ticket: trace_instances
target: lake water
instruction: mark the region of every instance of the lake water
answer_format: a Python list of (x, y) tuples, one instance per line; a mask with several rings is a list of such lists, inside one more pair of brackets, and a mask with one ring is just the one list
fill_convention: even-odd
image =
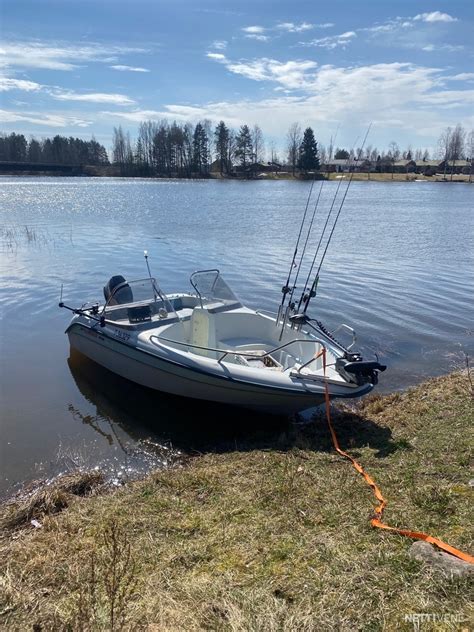
[[(139, 471), (168, 460), (173, 447), (203, 449), (200, 416), (205, 415), (230, 440), (258, 422), (251, 414), (202, 405), (198, 409), (184, 400), (153, 394), (111, 374), (70, 352), (65, 330), (70, 314), (57, 308), (62, 283), (65, 302), (74, 306), (102, 297), (102, 287), (111, 275), (122, 274), (129, 279), (146, 277), (143, 249), (149, 250), (151, 269), (165, 291), (187, 291), (189, 274), (196, 269), (218, 267), (246, 305), (277, 311), (310, 183), (286, 181), (185, 181), (70, 178), (0, 178), (1, 282), (0, 368), (1, 394), (0, 494), (13, 489), (20, 482), (51, 475), (71, 465), (104, 466), (120, 477), (125, 471)], [(377, 389), (382, 392), (403, 388), (461, 365), (464, 351), (474, 357), (474, 187), (467, 184), (414, 182), (400, 183), (353, 182), (329, 249), (311, 314), (333, 328), (343, 321), (356, 327), (361, 350), (368, 356), (376, 352), (388, 366)], [(338, 186), (334, 182), (324, 184), (318, 226)]]

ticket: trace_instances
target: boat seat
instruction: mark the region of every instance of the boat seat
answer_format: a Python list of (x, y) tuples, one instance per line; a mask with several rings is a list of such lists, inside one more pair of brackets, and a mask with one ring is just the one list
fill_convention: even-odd
[[(192, 312), (190, 323), (190, 337), (189, 341), (190, 345), (195, 345), (203, 347), (209, 347), (216, 348), (216, 331), (215, 316), (206, 309), (202, 307), (195, 307)], [(217, 358), (217, 352), (190, 347), (190, 351), (196, 354), (215, 359)]]

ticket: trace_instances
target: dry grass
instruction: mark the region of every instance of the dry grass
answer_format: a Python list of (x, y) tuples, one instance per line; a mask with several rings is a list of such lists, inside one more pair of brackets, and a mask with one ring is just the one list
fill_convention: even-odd
[[(83, 630), (121, 629), (128, 630), (413, 630), (413, 624), (403, 618), (411, 613), (428, 613), (439, 616), (438, 623), (423, 623), (421, 630), (459, 629), (441, 616), (467, 620), (469, 613), (468, 581), (448, 578), (407, 557), (410, 541), (369, 527), (373, 498), (360, 476), (333, 452), (324, 420), (318, 418), (312, 426), (289, 429), (276, 445), (197, 457), (186, 466), (156, 473), (106, 495), (85, 497), (72, 495), (62, 513), (41, 516), (42, 528), (5, 531), (1, 541), (0, 628), (10, 630)], [(428, 531), (463, 549), (472, 550), (469, 474), (470, 457), (468, 435), (472, 428), (473, 405), (465, 372), (430, 381), (403, 394), (368, 398), (356, 409), (338, 411), (334, 422), (342, 445), (359, 458), (380, 485), (389, 502), (386, 518), (390, 524)], [(114, 624), (110, 619), (111, 603), (119, 604)]]
[(0, 515), (0, 529), (12, 530), (31, 524), (31, 520), (37, 520), (60, 512), (69, 506), (72, 498), (79, 496), (87, 496), (104, 484), (104, 477), (101, 472), (93, 470), (84, 472), (77, 471), (66, 474), (57, 479), (53, 479), (49, 481), (36, 481), (27, 487), (5, 504)]

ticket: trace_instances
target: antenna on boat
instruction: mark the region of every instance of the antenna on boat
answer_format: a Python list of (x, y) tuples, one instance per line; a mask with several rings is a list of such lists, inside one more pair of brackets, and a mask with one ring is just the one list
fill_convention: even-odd
[(154, 285), (153, 279), (150, 268), (148, 258), (148, 251), (144, 249), (144, 256), (150, 280), (152, 285), (155, 300), (155, 302), (157, 297), (156, 294), (155, 283)]
[(144, 250), (144, 257), (146, 262), (148, 273), (151, 280), (152, 278), (151, 272), (148, 260), (148, 251), (146, 250)]

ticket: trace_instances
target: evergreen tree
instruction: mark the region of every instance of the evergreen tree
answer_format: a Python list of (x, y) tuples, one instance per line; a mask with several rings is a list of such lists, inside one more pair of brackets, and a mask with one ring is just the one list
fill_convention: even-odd
[(199, 172), (200, 174), (204, 174), (208, 172), (209, 162), (209, 155), (208, 138), (205, 130), (202, 124), (198, 123), (195, 128), (193, 138), (193, 162), (194, 170)]
[(350, 155), (348, 151), (344, 149), (340, 149), (338, 148), (335, 153), (334, 159), (340, 159), (345, 160), (349, 159)]
[(227, 173), (229, 169), (228, 168), (229, 144), (230, 139), (229, 130), (225, 125), (224, 121), (220, 121), (216, 128), (214, 133), (215, 141), (216, 158), (219, 162), (220, 166), (220, 174)]
[(32, 138), (29, 143), (28, 148), (28, 161), (34, 163), (41, 162), (41, 145), (36, 139)]
[(300, 152), (298, 164), (299, 168), (307, 172), (312, 169), (316, 170), (320, 168), (317, 145), (312, 128), (308, 127), (304, 132), (303, 139), (300, 148)]
[(241, 166), (245, 168), (248, 163), (252, 161), (253, 157), (253, 147), (251, 135), (249, 127), (247, 125), (243, 125), (240, 129), (238, 134), (236, 138), (236, 143), (235, 156), (239, 159)]

